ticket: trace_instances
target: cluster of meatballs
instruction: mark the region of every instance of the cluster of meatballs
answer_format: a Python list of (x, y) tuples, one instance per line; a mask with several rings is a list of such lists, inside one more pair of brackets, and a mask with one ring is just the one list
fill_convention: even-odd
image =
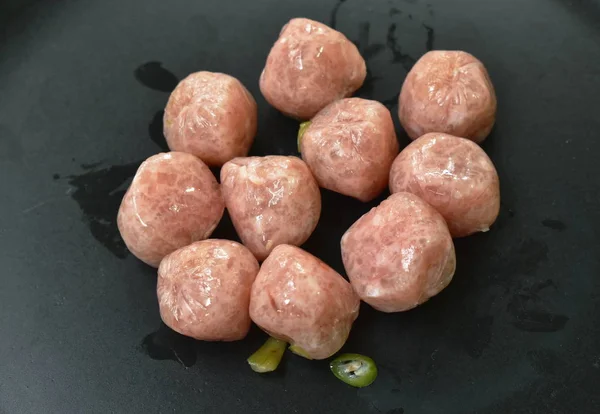
[[(478, 144), (486, 138), (495, 123), (496, 96), (484, 65), (469, 53), (457, 51), (431, 51), (419, 59), (405, 79), (399, 98), (398, 118), (413, 142), (400, 152), (390, 111), (378, 101), (350, 97), (366, 78), (366, 65), (355, 45), (339, 32), (319, 22), (297, 17), (286, 24), (271, 50), (260, 78), (260, 90), (267, 101), (281, 112), (303, 122), (298, 138), (302, 158), (291, 156), (247, 157), (257, 131), (257, 105), (250, 92), (235, 78), (222, 73), (196, 72), (181, 81), (171, 95), (164, 112), (164, 133), (171, 152), (154, 155), (141, 164), (122, 202), (118, 215), (118, 227), (129, 250), (148, 265), (158, 267), (157, 292), (162, 320), (177, 332), (204, 341), (231, 341), (245, 338), (252, 321), (274, 338), (289, 343), (298, 354), (313, 359), (329, 358), (343, 346), (358, 315), (360, 300), (385, 313), (410, 310), (437, 294), (450, 283), (457, 263), (452, 239), (488, 230), (500, 211), (499, 179), (493, 164)], [(341, 238), (341, 253), (349, 282), (320, 259), (299, 248), (315, 230), (322, 209), (319, 186), (367, 202), (389, 188), (393, 194), (354, 223)], [(226, 207), (242, 243), (210, 238)], [(221, 167), (219, 183), (208, 167)]]

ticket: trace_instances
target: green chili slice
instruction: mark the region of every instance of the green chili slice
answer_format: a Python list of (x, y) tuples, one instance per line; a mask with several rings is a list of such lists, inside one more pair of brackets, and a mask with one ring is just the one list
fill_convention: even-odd
[(286, 342), (280, 340), (272, 337), (269, 337), (265, 343), (254, 353), (247, 360), (252, 370), (259, 373), (265, 373), (274, 371), (278, 366), (281, 360), (285, 350)]
[(312, 360), (312, 359), (306, 351), (300, 347), (296, 345), (291, 345), (289, 348), (290, 351), (297, 355), (307, 359)]
[(302, 123), (301, 122), (297, 137), (297, 142), (298, 152), (301, 152), (301, 141), (304, 134), (307, 128), (310, 126), (311, 122), (312, 121), (307, 121)]
[(359, 354), (342, 354), (330, 362), (330, 368), (333, 374), (339, 379), (347, 384), (358, 388), (367, 386), (373, 383), (377, 377), (378, 371), (374, 361), (370, 358)]

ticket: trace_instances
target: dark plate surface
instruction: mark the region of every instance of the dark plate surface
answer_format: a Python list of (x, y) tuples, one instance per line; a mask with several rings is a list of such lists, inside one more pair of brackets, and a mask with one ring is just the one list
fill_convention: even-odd
[[(0, 413), (280, 412), (285, 413), (345, 412), (411, 414), (600, 413), (600, 200), (599, 196), (600, 112), (600, 8), (596, 2), (579, 0), (471, 0), (285, 1), (273, 0), (137, 1), (131, 0), (18, 2), (10, 0), (0, 11)], [(484, 147), (497, 166), (501, 178), (503, 202), (500, 219), (490, 232), (457, 241), (458, 269), (454, 282), (443, 293), (415, 311), (399, 314), (378, 314), (365, 304), (345, 349), (370, 355), (380, 364), (380, 378), (370, 387), (359, 390), (348, 387), (330, 375), (326, 361), (311, 363), (289, 354), (278, 373), (261, 377), (249, 369), (244, 359), (265, 339), (256, 327), (245, 341), (225, 344), (192, 342), (161, 327), (155, 295), (155, 272), (127, 253), (115, 227), (116, 210), (128, 183), (142, 159), (165, 148), (160, 113), (177, 80), (196, 70), (222, 71), (240, 78), (259, 102), (259, 132), (252, 154), (295, 154), (296, 124), (268, 106), (258, 91), (258, 78), (270, 47), (284, 22), (295, 16), (310, 17), (335, 26), (358, 44), (368, 63), (370, 78), (358, 95), (383, 100), (395, 114), (395, 100), (407, 70), (426, 49), (467, 49), (487, 65), (498, 93), (498, 125)], [(322, 221), (305, 247), (343, 273), (338, 242), (345, 229), (371, 206), (325, 191)], [(214, 236), (235, 237), (230, 222), (225, 219)], [(407, 136), (397, 129), (403, 146)]]

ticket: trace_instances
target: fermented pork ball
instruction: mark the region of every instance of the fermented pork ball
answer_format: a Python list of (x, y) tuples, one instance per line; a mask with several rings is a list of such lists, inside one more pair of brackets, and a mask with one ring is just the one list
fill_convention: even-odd
[(233, 241), (210, 239), (193, 243), (174, 252), (165, 257), (160, 264), (158, 274), (157, 293), (161, 317), (167, 326), (184, 335), (207, 341), (231, 341), (243, 339), (249, 331), (251, 323), (248, 311), (251, 287), (259, 269), (258, 263), (250, 251), (240, 244)]
[(450, 234), (442, 216), (431, 206), (414, 194), (402, 192), (392, 195), (363, 216), (350, 227), (342, 237), (341, 244), (343, 262), (351, 284), (361, 299), (380, 311), (387, 312), (396, 312), (408, 310), (417, 306), (437, 294), (449, 284), (454, 274), (456, 263), (454, 247)]
[(390, 188), (392, 193), (407, 191), (417, 195), (435, 208), (445, 219), (453, 237), (460, 237), (481, 231), (487, 231), (498, 216), (500, 205), (499, 179), (493, 163), (480, 147), (469, 140), (442, 133), (429, 133), (415, 140), (400, 153), (394, 162), (390, 174)]
[(232, 158), (247, 155), (256, 134), (257, 126), (257, 106), (253, 97), (240, 81), (226, 74), (203, 71), (191, 74), (179, 83), (169, 98), (164, 114), (164, 134), (171, 150), (190, 153), (200, 158), (209, 166), (220, 166)]
[(325, 359), (336, 353), (344, 344), (349, 334), (352, 324), (358, 315), (360, 302), (349, 283), (340, 275), (316, 257), (299, 248), (289, 245), (278, 245), (263, 263), (252, 287), (250, 306), (250, 316), (257, 325), (272, 336), (288, 342), (301, 350), (303, 354), (313, 359)]
[(154, 155), (142, 163), (122, 201), (118, 214), (118, 227), (122, 237), (129, 250), (139, 259), (152, 266), (157, 267), (164, 256), (195, 241), (201, 240), (209, 237), (221, 219), (224, 209), (224, 203), (219, 185), (210, 170), (202, 161), (190, 154), (175, 152)]
[(387, 187), (390, 168), (399, 148), (390, 111), (379, 102), (358, 98), (347, 98), (332, 103), (319, 112), (305, 129), (300, 139), (300, 145), (302, 156), (311, 169), (321, 187), (365, 201), (369, 201), (377, 196)]
[(348, 97), (362, 85), (366, 75), (366, 64), (355, 45), (341, 33), (321, 23), (303, 18), (296, 18), (291, 20), (283, 27), (277, 40), (269, 53), (265, 67), (260, 78), (260, 89), (266, 100), (273, 106), (285, 114), (298, 119), (309, 119), (328, 104), (340, 98)]
[(461, 51), (430, 51), (419, 59), (408, 74), (401, 89), (398, 112), (401, 123), (410, 138), (415, 139), (428, 132), (441, 132), (467, 138), (479, 144), (488, 136), (495, 122), (497, 102), (495, 92), (487, 71), (483, 64), (471, 54)]
[(301, 159), (291, 156), (267, 156), (257, 157), (237, 158), (225, 164), (221, 170), (222, 189), (227, 209), (238, 234), (243, 242), (259, 260), (264, 260), (276, 245), (283, 244), (301, 245), (308, 239), (317, 225), (321, 210), (321, 200), (319, 188), (308, 167)]

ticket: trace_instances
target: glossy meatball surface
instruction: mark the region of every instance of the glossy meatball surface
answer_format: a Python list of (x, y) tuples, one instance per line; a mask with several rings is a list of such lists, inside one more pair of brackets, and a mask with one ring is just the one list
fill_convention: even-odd
[(387, 187), (390, 168), (399, 148), (390, 112), (385, 106), (376, 101), (357, 98), (347, 98), (335, 102), (327, 106), (314, 117), (302, 135), (300, 147), (303, 158), (310, 167), (320, 186), (339, 193), (353, 197), (365, 202), (371, 200), (377, 196)]
[(344, 344), (349, 334), (352, 324), (358, 315), (360, 302), (349, 283), (338, 273), (316, 257), (297, 247), (288, 245), (281, 245), (276, 247), (262, 265), (252, 289), (250, 305), (250, 316), (255, 323), (271, 335), (298, 347), (311, 359), (325, 359), (337, 352)]
[(152, 266), (157, 267), (164, 256), (195, 241), (208, 238), (219, 223), (224, 211), (224, 203), (219, 185), (209, 168), (199, 159), (190, 154), (175, 152), (154, 155), (142, 163), (122, 201), (117, 218), (118, 227), (122, 237), (129, 250), (139, 259)]
[(444, 289), (450, 282), (454, 274), (456, 263), (454, 247), (450, 234), (442, 216), (431, 206), (414, 194), (402, 192), (392, 195), (353, 224), (342, 237), (341, 244), (343, 263), (351, 283), (360, 298), (377, 309), (386, 312), (396, 312), (408, 310), (421, 304)]
[(260, 260), (264, 260), (277, 245), (284, 244), (300, 245), (308, 239), (318, 223), (321, 211), (321, 197), (319, 189), (308, 167), (301, 159), (291, 156), (267, 156), (265, 157), (255, 157), (237, 158), (225, 164), (221, 170), (221, 183), (226, 206), (238, 234), (243, 242), (255, 255)]
[(248, 311), (251, 287), (260, 266), (250, 251), (237, 242), (225, 240), (210, 239), (197, 242), (173, 252), (162, 260), (158, 272), (157, 292), (161, 317), (167, 326), (180, 333), (200, 340), (213, 341), (230, 341), (243, 339), (248, 332), (251, 322)]
[(190, 153), (201, 159), (209, 166), (220, 166), (234, 157), (247, 155), (256, 135), (257, 125), (257, 104), (249, 92), (239, 80), (226, 74), (203, 71), (191, 74), (179, 83), (169, 98), (164, 115), (164, 134), (171, 150)]
[(432, 51), (427, 53), (418, 60), (406, 77), (400, 93), (398, 114), (402, 125), (409, 136), (414, 139), (430, 132), (440, 132), (462, 137), (480, 143), (488, 136), (495, 122), (497, 104), (495, 91), (487, 71), (483, 64), (471, 54), (461, 51)]
[(462, 237), (481, 231), (487, 231), (497, 218), (500, 207), (500, 191), (498, 174), (491, 160), (478, 145), (469, 140), (441, 133), (429, 133), (415, 140), (400, 153), (394, 162), (390, 174), (390, 189), (392, 193), (406, 191), (417, 195), (434, 207), (445, 219), (453, 237)]
[(319, 22), (304, 18), (296, 18), (289, 21), (282, 29), (280, 35), (271, 50), (260, 78), (260, 89), (265, 98), (271, 105), (287, 115), (300, 120), (310, 119), (319, 111), (333, 101), (349, 96), (361, 86), (366, 76), (366, 64), (355, 45), (341, 33)]

